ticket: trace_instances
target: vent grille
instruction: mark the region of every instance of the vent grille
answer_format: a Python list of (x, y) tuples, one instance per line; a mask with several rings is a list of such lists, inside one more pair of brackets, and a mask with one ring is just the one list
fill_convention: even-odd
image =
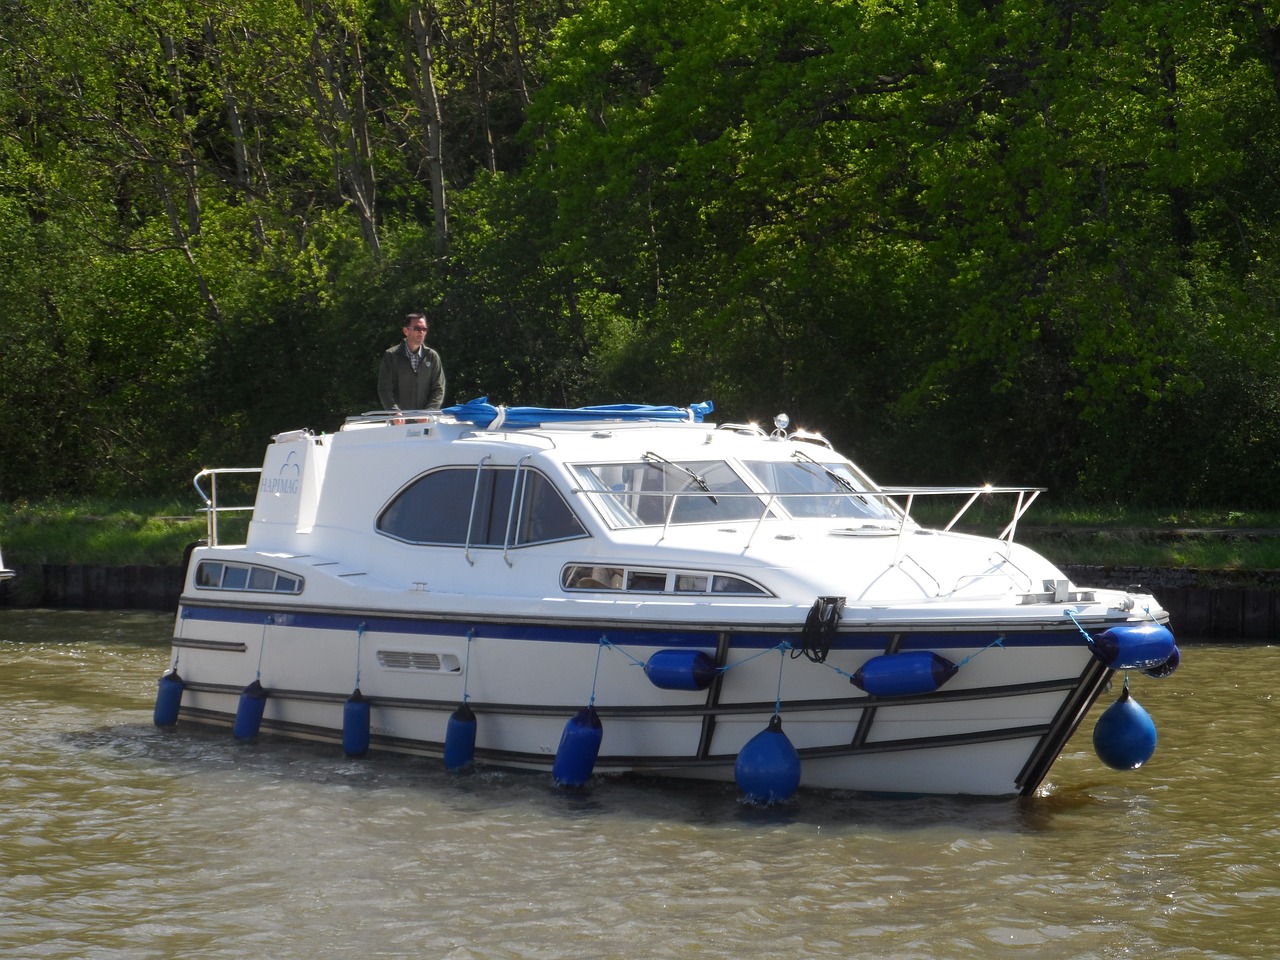
[(419, 670), (437, 672), (442, 671), (442, 662), (439, 654), (423, 652), (379, 650), (377, 654), (379, 664), (387, 669)]

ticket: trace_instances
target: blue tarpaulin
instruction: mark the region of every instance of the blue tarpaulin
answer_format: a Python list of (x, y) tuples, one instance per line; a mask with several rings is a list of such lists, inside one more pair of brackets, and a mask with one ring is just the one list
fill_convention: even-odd
[(688, 408), (637, 404), (623, 404), (603, 405), (574, 408), (505, 407), (490, 404), (487, 395), (441, 411), (460, 421), (470, 422), (482, 427), (495, 426), (528, 426), (546, 423), (602, 420), (688, 422), (700, 423), (714, 408), (712, 401), (691, 404)]

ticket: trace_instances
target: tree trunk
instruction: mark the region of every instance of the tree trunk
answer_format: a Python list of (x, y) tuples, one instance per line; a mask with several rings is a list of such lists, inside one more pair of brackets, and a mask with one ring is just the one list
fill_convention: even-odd
[(431, 27), (420, 4), (414, 2), (410, 5), (408, 21), (411, 45), (406, 64), (406, 75), (409, 79), (411, 93), (426, 126), (428, 151), (427, 164), (432, 200), (435, 230), (435, 247), (437, 255), (443, 255), (447, 246), (449, 231), (442, 153), (442, 116), (439, 97), (434, 75), (434, 60), (431, 45)]
[[(311, 67), (306, 78), (314, 100), (317, 129), (322, 141), (331, 150), (334, 181), (339, 194), (356, 212), (367, 245), (376, 253), (381, 252), (376, 220), (376, 185), (363, 93), (366, 82), (359, 37), (338, 22), (329, 27), (318, 23), (313, 0), (302, 0), (303, 13), (310, 28)], [(337, 36), (337, 59), (331, 57), (322, 42), (322, 32), (328, 29)], [(355, 91), (354, 104), (348, 93), (348, 89)]]

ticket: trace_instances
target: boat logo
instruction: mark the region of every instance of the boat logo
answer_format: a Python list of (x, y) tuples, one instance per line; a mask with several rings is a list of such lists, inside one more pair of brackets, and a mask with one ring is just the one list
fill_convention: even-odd
[(263, 477), (260, 482), (259, 492), (278, 495), (283, 494), (296, 495), (300, 492), (301, 480), (301, 466), (295, 459), (297, 451), (290, 451), (275, 478)]

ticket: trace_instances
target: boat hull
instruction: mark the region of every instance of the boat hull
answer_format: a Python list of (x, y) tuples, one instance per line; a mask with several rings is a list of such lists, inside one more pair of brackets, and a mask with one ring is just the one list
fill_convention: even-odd
[[(603, 733), (595, 774), (630, 773), (733, 782), (737, 755), (777, 712), (801, 760), (801, 786), (881, 793), (1003, 795), (1032, 794), (1112, 673), (1092, 654), (1079, 631), (1051, 624), (918, 625), (915, 629), (845, 621), (823, 663), (799, 655), (799, 629), (763, 629), (758, 625), (594, 622), (435, 616), (207, 603), (186, 598), (179, 609), (173, 659), (185, 683), (181, 717), (194, 722), (232, 724), (244, 686), (257, 679), (268, 692), (261, 731), (341, 743), (345, 701), (357, 686), (370, 704), (370, 747), (441, 758), (451, 713), (464, 699), (477, 716), (476, 762), (550, 772), (567, 719), (590, 702), (601, 718)], [(850, 682), (858, 668), (887, 652), (929, 651), (961, 667), (939, 689), (899, 696), (870, 696)], [(643, 666), (656, 652), (673, 650), (702, 651), (717, 665), (716, 675), (704, 691), (662, 689), (647, 679)]]

